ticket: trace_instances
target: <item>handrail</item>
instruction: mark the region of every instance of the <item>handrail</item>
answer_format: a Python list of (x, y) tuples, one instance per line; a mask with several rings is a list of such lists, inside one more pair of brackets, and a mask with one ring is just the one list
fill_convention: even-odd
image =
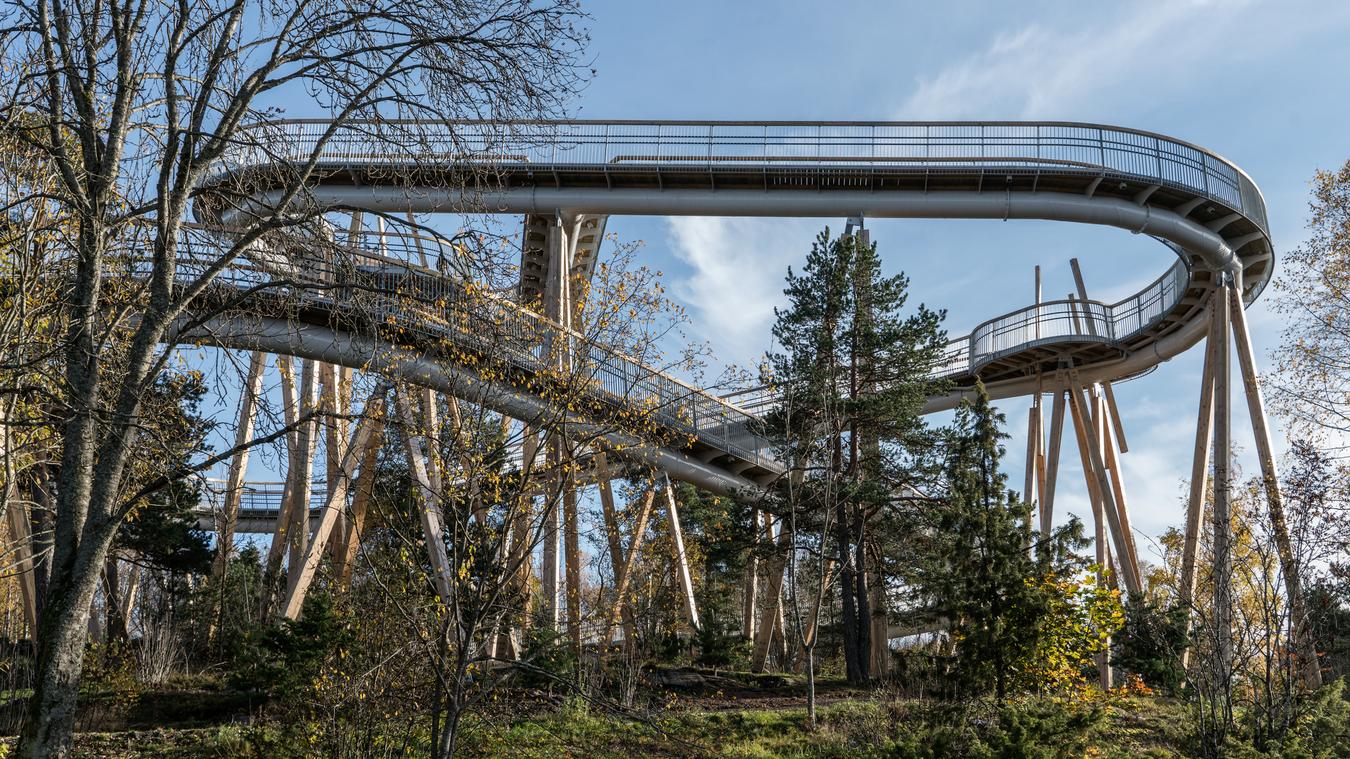
[[(774, 447), (752, 430), (758, 418), (728, 402), (559, 325), (492, 292), (471, 287), (429, 269), (366, 251), (364, 245), (340, 246), (340, 260), (307, 256), (289, 275), (298, 284), (300, 303), (308, 307), (365, 309), (379, 323), (395, 324), (408, 334), (420, 335), (432, 344), (447, 340), (462, 348), (477, 348), (531, 374), (550, 370), (549, 345), (560, 337), (570, 342), (575, 360), (587, 370), (590, 390), (599, 400), (632, 404), (652, 414), (660, 424), (759, 466), (777, 468)], [(243, 289), (276, 279), (266, 266), (240, 259), (216, 276), (214, 284)], [(216, 260), (209, 256), (199, 260), (187, 253), (181, 255), (175, 275), (187, 283)], [(135, 271), (147, 261), (139, 253), (125, 259)], [(314, 290), (305, 289), (307, 283), (324, 286)], [(189, 234), (211, 234), (195, 228)]]
[[(537, 172), (588, 166), (619, 172), (632, 164), (614, 163), (615, 159), (637, 156), (686, 168), (699, 163), (712, 167), (791, 160), (806, 166), (888, 166), (890, 170), (905, 171), (905, 162), (917, 163), (911, 170), (925, 170), (939, 163), (987, 164), (987, 168), (1014, 173), (1063, 172), (1125, 177), (1186, 190), (1238, 210), (1268, 234), (1265, 203), (1258, 187), (1244, 171), (1220, 155), (1181, 140), (1141, 130), (1075, 122), (775, 122), (583, 120), (569, 121), (394, 121), (350, 122), (334, 127), (318, 156), (320, 165), (355, 162), (377, 165), (415, 161), (420, 165), (443, 163), (491, 163), (504, 169), (522, 164)], [(253, 142), (244, 137), (219, 166), (225, 172), (309, 159), (333, 124), (323, 120), (291, 120), (250, 124), (244, 132), (263, 135)]]

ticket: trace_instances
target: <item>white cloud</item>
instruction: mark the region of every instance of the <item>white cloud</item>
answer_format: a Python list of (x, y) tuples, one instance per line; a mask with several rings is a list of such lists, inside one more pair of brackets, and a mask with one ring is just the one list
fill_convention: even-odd
[(691, 267), (690, 275), (674, 279), (674, 294), (691, 308), (695, 330), (708, 339), (721, 360), (750, 366), (768, 345), (774, 306), (783, 303), (782, 289), (787, 267), (803, 261), (813, 235), (815, 221), (772, 219), (704, 217), (677, 217), (666, 220), (675, 255)]
[(1177, 72), (1190, 71), (1220, 47), (1231, 50), (1231, 41), (1223, 32), (1225, 25), (1246, 3), (1173, 2), (1127, 4), (1123, 13), (1070, 29), (1033, 24), (1011, 32), (1000, 32), (985, 49), (974, 53), (917, 82), (917, 87), (899, 110), (898, 118), (914, 119), (1007, 118), (1085, 118), (1099, 105), (1125, 97), (1148, 97), (1162, 82), (1178, 80)]

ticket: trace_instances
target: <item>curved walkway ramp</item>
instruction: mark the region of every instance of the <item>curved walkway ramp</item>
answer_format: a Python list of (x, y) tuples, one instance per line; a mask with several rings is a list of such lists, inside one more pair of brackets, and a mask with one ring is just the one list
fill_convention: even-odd
[[(274, 251), (260, 251), (226, 269), (216, 279), (210, 296), (231, 309), (181, 334), (189, 342), (301, 357), (375, 373), (472, 401), (527, 423), (550, 424), (567, 416), (569, 428), (579, 439), (595, 434), (614, 452), (722, 494), (755, 492), (783, 472), (771, 442), (754, 431), (755, 416), (733, 404), (491, 293), (470, 290), (460, 280), (380, 253), (385, 245), (324, 247), (340, 254), (334, 259), (306, 254), (303, 244), (289, 247), (290, 261), (279, 262)], [(567, 415), (550, 405), (548, 382), (578, 382), (581, 393), (567, 391), (567, 399), (588, 399), (589, 407)], [(650, 420), (653, 439), (638, 439), (602, 421), (615, 411)], [(566, 339), (577, 368), (562, 377), (551, 366), (549, 345)], [(212, 252), (195, 259), (188, 255), (178, 264), (177, 277), (188, 283), (216, 261)], [(212, 251), (212, 233), (194, 229), (194, 245)]]
[(317, 153), (319, 171), (309, 199), (323, 207), (429, 212), (482, 211), (525, 215), (536, 226), (544, 220), (600, 219), (615, 214), (825, 217), (899, 217), (1054, 220), (1110, 226), (1160, 239), (1177, 251), (1181, 261), (1144, 291), (1118, 304), (1049, 302), (993, 319), (953, 346), (943, 372), (955, 380), (958, 392), (931, 401), (930, 410), (952, 407), (978, 375), (996, 398), (1034, 392), (1038, 376), (1069, 362), (1086, 382), (1130, 377), (1188, 349), (1206, 332), (1202, 312), (1215, 272), (1228, 271), (1241, 278), (1245, 301), (1255, 300), (1273, 273), (1273, 254), (1262, 196), (1248, 175), (1222, 157), (1188, 143), (1148, 132), (1090, 124), (1051, 122), (757, 122), (597, 121), (422, 123), (386, 124), (379, 140), (368, 137), (369, 125), (354, 124), (333, 130), (327, 121), (288, 121), (256, 125), (267, 147), (237, 151), (223, 166), (214, 183), (242, 181), (257, 202), (273, 198), (268, 179)]

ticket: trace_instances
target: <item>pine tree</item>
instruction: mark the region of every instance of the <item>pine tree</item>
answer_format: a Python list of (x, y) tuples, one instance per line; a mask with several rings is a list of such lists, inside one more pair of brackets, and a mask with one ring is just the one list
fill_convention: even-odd
[(840, 569), (841, 624), (847, 677), (853, 683), (870, 680), (871, 591), (869, 575), (875, 574), (875, 560), (869, 565), (870, 525), (898, 491), (911, 484), (913, 451), (931, 442), (921, 414), (925, 400), (940, 384), (928, 377), (946, 342), (940, 324), (944, 315), (921, 306), (905, 315), (909, 283), (905, 275), (883, 276), (876, 247), (849, 235), (831, 239), (828, 228), (815, 241), (800, 275), (789, 270), (785, 292), (789, 307), (778, 312), (773, 334), (782, 352), (771, 356), (774, 378), (782, 392), (783, 406), (771, 422), (782, 433), (798, 484), (786, 498), (801, 524), (813, 524), (828, 532)]

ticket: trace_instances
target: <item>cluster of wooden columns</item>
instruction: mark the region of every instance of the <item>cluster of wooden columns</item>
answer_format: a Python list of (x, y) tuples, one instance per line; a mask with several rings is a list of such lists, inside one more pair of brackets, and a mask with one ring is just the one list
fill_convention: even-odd
[[(1264, 485), (1269, 515), (1290, 610), (1293, 642), (1305, 687), (1320, 686), (1321, 675), (1308, 626), (1299, 565), (1291, 545), (1271, 439), (1241, 296), (1241, 285), (1231, 274), (1218, 273), (1207, 309), (1209, 320), (1177, 602), (1194, 616), (1198, 550), (1208, 483), (1213, 482), (1211, 518), (1213, 597), (1209, 633), (1214, 642), (1217, 672), (1229, 672), (1232, 666), (1232, 530), (1231, 493), (1230, 343), (1235, 345)], [(1129, 512), (1120, 456), (1129, 450), (1110, 382), (1084, 383), (1068, 361), (1046, 381), (1049, 390), (1034, 393), (1029, 414), (1024, 496), (1038, 504), (1040, 532), (1047, 536), (1053, 528), (1054, 508), (1066, 406), (1074, 430), (1092, 510), (1097, 563), (1103, 583), (1119, 581), (1130, 595), (1144, 591)], [(1102, 686), (1111, 686), (1111, 669), (1104, 653), (1098, 661)], [(1046, 391), (1051, 398), (1051, 418), (1047, 444), (1043, 407)], [(1072, 263), (1079, 299), (1087, 299), (1076, 259)], [(1037, 268), (1037, 303), (1040, 299), (1040, 274)]]

